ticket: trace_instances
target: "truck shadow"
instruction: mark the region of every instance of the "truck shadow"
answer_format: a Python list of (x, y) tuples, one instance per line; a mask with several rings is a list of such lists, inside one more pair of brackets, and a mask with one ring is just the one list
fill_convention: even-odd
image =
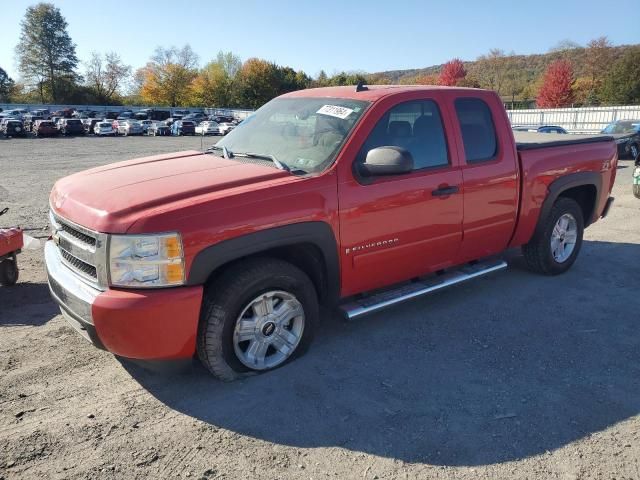
[[(10, 287), (0, 286), (0, 327), (24, 325), (25, 326), (38, 326), (43, 325), (49, 321), (53, 317), (59, 314), (59, 310), (55, 304), (51, 299), (49, 288), (47, 283), (35, 283), (18, 281), (16, 285)], [(34, 302), (34, 298), (39, 300)]]
[(153, 374), (125, 362), (125, 368), (153, 395), (171, 408), (211, 425), (263, 440), (301, 448), (335, 447), (413, 462), (452, 466), (474, 466), (517, 460), (557, 449), (640, 413), (640, 341), (638, 318), (640, 303), (633, 277), (640, 254), (640, 245), (587, 241), (573, 270), (559, 277), (542, 277), (525, 272), (519, 255), (510, 254), (510, 270), (381, 313), (355, 323), (344, 324), (334, 315), (326, 318), (310, 354), (274, 372), (227, 385), (214, 380), (199, 367), (184, 375), (166, 376)]

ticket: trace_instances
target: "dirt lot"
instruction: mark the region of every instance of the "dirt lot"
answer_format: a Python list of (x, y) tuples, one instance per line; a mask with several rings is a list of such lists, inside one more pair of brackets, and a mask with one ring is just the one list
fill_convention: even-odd
[[(231, 384), (218, 383), (197, 366), (180, 375), (154, 374), (92, 347), (67, 325), (48, 296), (41, 251), (26, 252), (20, 257), (22, 279), (16, 288), (0, 288), (0, 479), (35, 478), (171, 478), (348, 479), (443, 478), (640, 479), (640, 299), (638, 285), (640, 263), (640, 201), (631, 196), (631, 161), (622, 161), (614, 194), (618, 198), (609, 217), (588, 230), (580, 259), (569, 273), (551, 279), (527, 273), (518, 254), (511, 254), (509, 270), (347, 325), (326, 313), (322, 330), (308, 355), (278, 371)], [(199, 148), (200, 138), (90, 138), (68, 139), (0, 140), (0, 204), (12, 208), (0, 225), (21, 224), (34, 236), (46, 236), (47, 195), (56, 178), (96, 165), (151, 153)]]

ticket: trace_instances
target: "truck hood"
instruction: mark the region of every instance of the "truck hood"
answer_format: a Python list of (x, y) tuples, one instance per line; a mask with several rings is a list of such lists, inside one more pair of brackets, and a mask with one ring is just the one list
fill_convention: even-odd
[(124, 233), (138, 219), (148, 213), (169, 210), (186, 206), (202, 197), (213, 198), (243, 189), (252, 190), (265, 183), (296, 178), (283, 171), (267, 166), (224, 159), (217, 156), (196, 151), (188, 151), (142, 158), (111, 164), (77, 173), (59, 180), (54, 186), (50, 198), (51, 207), (60, 216), (92, 230), (108, 233)]

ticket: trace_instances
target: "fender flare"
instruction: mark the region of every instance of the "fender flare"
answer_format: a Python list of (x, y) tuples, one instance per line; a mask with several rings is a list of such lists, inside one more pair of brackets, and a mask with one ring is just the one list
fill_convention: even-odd
[(270, 228), (222, 241), (218, 243), (205, 248), (197, 253), (191, 265), (186, 284), (191, 285), (199, 285), (204, 284), (212, 273), (220, 267), (230, 262), (246, 256), (257, 254), (274, 248), (291, 246), (302, 243), (315, 245), (323, 255), (326, 269), (326, 276), (327, 298), (335, 300), (339, 299), (340, 285), (340, 274), (337, 242), (333, 231), (330, 225), (321, 221), (311, 221)]
[(596, 195), (594, 209), (591, 219), (584, 218), (584, 224), (585, 228), (596, 220), (598, 207), (600, 203), (602, 178), (600, 174), (596, 172), (579, 172), (566, 175), (559, 178), (554, 181), (549, 185), (547, 196), (543, 202), (538, 219), (538, 225), (540, 225), (541, 221), (547, 217), (558, 197), (564, 192), (572, 188), (583, 186), (593, 186), (596, 190)]

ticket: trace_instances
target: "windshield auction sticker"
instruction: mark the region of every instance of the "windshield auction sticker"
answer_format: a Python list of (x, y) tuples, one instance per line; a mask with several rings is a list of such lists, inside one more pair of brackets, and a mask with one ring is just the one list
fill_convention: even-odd
[(346, 119), (354, 110), (348, 108), (339, 106), (331, 105), (323, 105), (316, 113), (330, 116), (342, 119)]

